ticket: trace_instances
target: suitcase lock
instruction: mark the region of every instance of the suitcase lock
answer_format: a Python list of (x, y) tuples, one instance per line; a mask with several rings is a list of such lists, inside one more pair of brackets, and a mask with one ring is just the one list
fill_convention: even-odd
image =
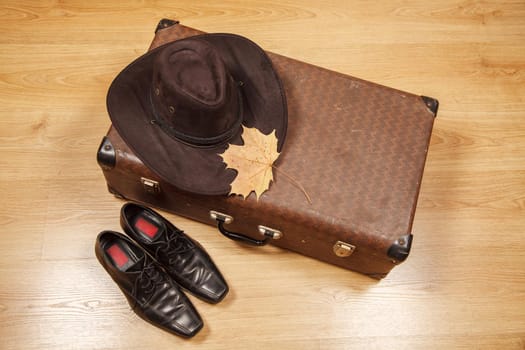
[(148, 193), (152, 194), (156, 194), (160, 193), (160, 185), (158, 181), (153, 180), (143, 177), (141, 177), (141, 182), (145, 191)]
[(337, 241), (333, 247), (333, 250), (336, 256), (341, 257), (346, 257), (350, 256), (354, 252), (356, 248), (355, 246), (345, 242), (341, 241)]

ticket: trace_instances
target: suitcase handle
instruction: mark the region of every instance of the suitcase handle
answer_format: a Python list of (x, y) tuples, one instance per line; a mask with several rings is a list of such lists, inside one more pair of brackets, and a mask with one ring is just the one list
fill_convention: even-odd
[(278, 230), (277, 230), (260, 225), (258, 227), (259, 232), (264, 236), (264, 239), (255, 239), (243, 234), (230, 231), (225, 228), (224, 225), (233, 222), (233, 218), (229, 215), (218, 212), (213, 210), (209, 212), (212, 219), (216, 220), (218, 229), (224, 236), (235, 241), (241, 242), (249, 245), (256, 246), (263, 246), (267, 244), (274, 239), (278, 239), (282, 237), (282, 233)]

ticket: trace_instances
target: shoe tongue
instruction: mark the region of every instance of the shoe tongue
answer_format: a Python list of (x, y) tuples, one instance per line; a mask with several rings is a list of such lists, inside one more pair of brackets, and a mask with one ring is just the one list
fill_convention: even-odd
[(180, 233), (175, 229), (170, 228), (166, 226), (163, 230), (162, 233), (157, 236), (155, 240), (152, 241), (152, 244), (156, 245), (163, 246), (168, 242), (170, 249), (175, 249), (185, 245), (184, 241), (181, 237)]
[(127, 272), (139, 272), (143, 270), (145, 259), (146, 258), (142, 257), (139, 259), (127, 268)]

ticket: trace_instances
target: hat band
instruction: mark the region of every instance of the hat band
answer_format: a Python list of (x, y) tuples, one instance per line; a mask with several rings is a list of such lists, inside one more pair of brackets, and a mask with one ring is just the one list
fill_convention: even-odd
[(168, 135), (182, 142), (191, 146), (202, 147), (211, 147), (227, 141), (233, 137), (241, 125), (243, 120), (243, 110), (242, 97), (240, 91), (237, 89), (238, 95), (239, 107), (239, 111), (237, 119), (233, 125), (226, 131), (218, 135), (211, 137), (199, 137), (186, 134), (179, 131), (174, 128), (156, 111), (153, 99), (152, 91), (150, 91), (150, 103), (154, 119), (150, 122), (157, 125)]

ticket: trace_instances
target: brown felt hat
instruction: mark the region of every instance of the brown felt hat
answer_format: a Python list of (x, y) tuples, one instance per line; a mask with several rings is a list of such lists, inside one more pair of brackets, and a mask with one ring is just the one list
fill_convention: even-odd
[(228, 169), (220, 156), (230, 144), (241, 144), (242, 125), (256, 129), (267, 135), (276, 130), (279, 152), (285, 140), (287, 125), (287, 111), (285, 94), (281, 83), (266, 53), (249, 39), (233, 34), (204, 34), (168, 43), (147, 53), (133, 62), (118, 75), (110, 86), (107, 98), (107, 108), (113, 125), (123, 139), (144, 164), (166, 181), (180, 189), (195, 193), (211, 195), (227, 194), (236, 175), (236, 170)]

